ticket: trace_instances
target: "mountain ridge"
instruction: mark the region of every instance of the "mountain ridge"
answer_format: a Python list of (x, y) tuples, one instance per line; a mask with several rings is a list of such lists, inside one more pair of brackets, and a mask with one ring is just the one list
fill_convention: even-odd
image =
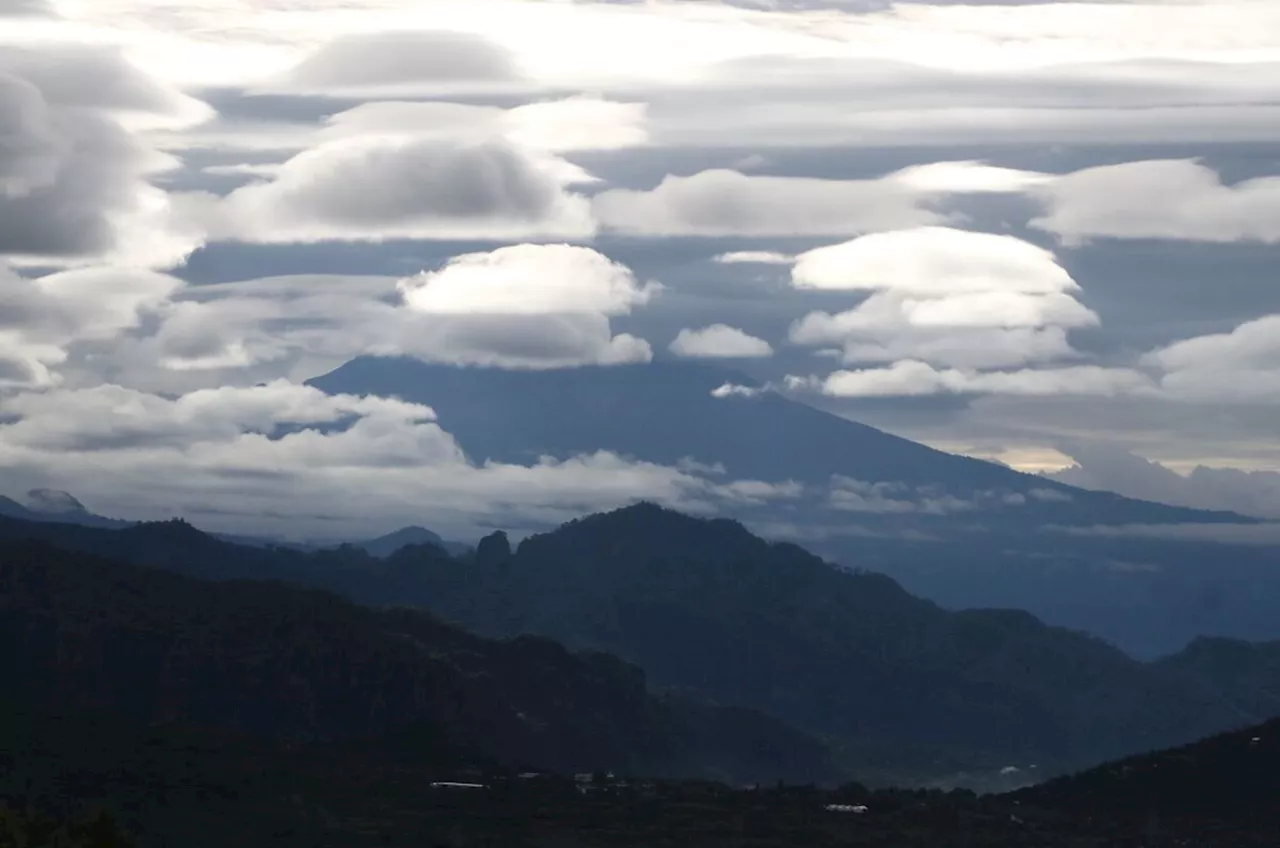
[(1190, 739), (1280, 713), (1280, 665), (1268, 662), (1273, 646), (1260, 646), (1258, 662), (1227, 673), (1216, 659), (1169, 658), (1159, 663), (1139, 663), (1100, 639), (1046, 625), (1025, 612), (1005, 610), (950, 612), (911, 594), (889, 576), (842, 571), (790, 543), (767, 543), (733, 520), (691, 518), (648, 503), (571, 522), (556, 532), (528, 537), (513, 550), (499, 538), (458, 559), (431, 545), (406, 548), (383, 560), (353, 548), (308, 552), (237, 547), (177, 522), (112, 531), (0, 521), (0, 540), (31, 538), (206, 579), (284, 581), (317, 587), (375, 607), (416, 605), (494, 638), (534, 632), (582, 650), (604, 651), (644, 668), (656, 687), (699, 694), (723, 705), (755, 709), (838, 743), (840, 762), (879, 782), (951, 780), (979, 783), (1008, 765), (1037, 763), (1048, 773)]

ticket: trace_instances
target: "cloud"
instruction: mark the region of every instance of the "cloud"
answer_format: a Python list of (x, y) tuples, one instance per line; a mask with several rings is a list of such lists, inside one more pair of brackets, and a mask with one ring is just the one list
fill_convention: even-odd
[(668, 348), (678, 356), (689, 358), (765, 358), (773, 355), (773, 348), (767, 341), (750, 335), (739, 329), (722, 324), (716, 324), (694, 330), (682, 329)]
[(590, 363), (607, 364), (650, 360), (652, 353), (647, 342), (626, 334), (612, 337), (607, 316), (626, 313), (654, 297), (662, 288), (653, 282), (640, 287), (630, 269), (587, 247), (524, 244), (456, 257), (439, 270), (401, 281), (398, 286), (408, 311), (423, 314), (429, 349), (405, 344), (404, 350), (431, 358), (460, 363), (517, 367), (558, 367)]
[(833, 508), (841, 511), (880, 514), (907, 514), (917, 512), (919, 508), (915, 501), (901, 496), (909, 494), (909, 489), (904, 484), (883, 482), (873, 483), (837, 475), (832, 478), (828, 504)]
[(1129, 497), (1200, 509), (1225, 510), (1263, 518), (1280, 519), (1280, 472), (1264, 470), (1249, 471), (1198, 465), (1186, 474), (1179, 473), (1158, 462), (1148, 460), (1122, 448), (1105, 443), (1078, 441), (1062, 445), (1060, 449), (1074, 460), (1073, 465), (1045, 476), (1063, 483), (1088, 489), (1111, 491)]
[(898, 172), (895, 178), (905, 185), (924, 192), (970, 194), (1007, 193), (1020, 192), (1053, 182), (1055, 178), (1051, 175), (1022, 170), (993, 166), (974, 160), (963, 160), (910, 166)]
[(105, 268), (74, 269), (27, 280), (0, 267), (0, 379), (0, 386), (51, 386), (61, 379), (51, 368), (67, 361), (72, 346), (115, 340), (122, 332), (138, 326), (145, 315), (153, 312), (183, 285), (181, 281), (166, 275), (146, 271)]
[(792, 284), (800, 289), (873, 293), (855, 308), (839, 313), (813, 312), (793, 324), (789, 336), (794, 343), (816, 347), (841, 346), (845, 363), (920, 360), (924, 363), (971, 369), (1013, 366), (1074, 356), (1065, 330), (1097, 324), (1098, 316), (1074, 298), (1079, 286), (1050, 252), (1014, 237), (939, 227), (924, 227), (868, 235), (801, 254), (792, 269)]
[(617, 102), (590, 96), (576, 96), (565, 99), (535, 102), (515, 107), (505, 113), (503, 119), (510, 128), (509, 136), (515, 143), (552, 151), (599, 150), (617, 150), (645, 145), (650, 141), (646, 124), (648, 106), (640, 102)]
[[(830, 14), (810, 31), (824, 31), (833, 42), (844, 23), (844, 49), (808, 52), (780, 49), (706, 65), (698, 71), (698, 85), (656, 83), (650, 87), (655, 139), (664, 145), (706, 147), (727, 136), (750, 138), (759, 147), (938, 147), (1001, 144), (1158, 144), (1172, 138), (1203, 143), (1275, 140), (1275, 50), (1272, 44), (1250, 57), (1224, 48), (1193, 54), (1182, 45), (1108, 45), (1100, 49), (1073, 50), (1103, 31), (1098, 19), (1079, 19), (1071, 34), (1031, 35), (1040, 22), (966, 9), (947, 25), (931, 19), (938, 10), (902, 4), (889, 14), (852, 16), (840, 21)], [(1166, 35), (1174, 30), (1166, 21), (1141, 25)], [(1057, 10), (1095, 9), (1097, 4), (1052, 4)], [(1005, 38), (981, 50), (979, 43)], [(1076, 56), (1052, 58), (1060, 52), (1076, 52)], [(1136, 3), (1149, 15), (1154, 7)]]
[[(384, 100), (365, 102), (323, 117), (320, 127), (298, 120), (288, 122), (259, 117), (247, 118), (233, 114), (194, 129), (159, 134), (158, 139), (165, 149), (175, 151), (241, 151), (254, 157), (304, 151), (319, 146), (401, 144), (435, 142), (464, 146), (498, 142), (541, 154), (626, 149), (648, 145), (647, 104), (637, 101), (616, 101), (588, 95), (576, 95), (558, 99), (542, 99), (510, 107), (444, 101)], [(598, 183), (599, 179), (564, 158), (541, 156), (541, 160), (565, 185)], [(206, 166), (202, 172), (273, 177), (279, 172), (279, 163), (252, 162)], [(238, 106), (253, 101), (242, 96), (231, 101)]]
[(461, 240), (521, 240), (535, 238), (587, 238), (594, 234), (595, 226), (587, 199), (564, 190), (568, 179), (563, 159), (497, 139), (475, 144), (444, 139), (365, 136), (347, 140), (327, 141), (300, 153), (281, 165), (272, 180), (241, 187), (226, 197), (219, 214), (219, 237), (262, 243), (314, 242), (327, 240), (378, 241), (401, 238)]
[(434, 314), (496, 313), (501, 314), (590, 313), (619, 314), (646, 303), (661, 290), (656, 283), (639, 286), (631, 270), (590, 248), (563, 244), (540, 245), (524, 244), (500, 248), (487, 253), (473, 253), (452, 258), (443, 268), (401, 281), (400, 287), (406, 306), (415, 311)]
[(1049, 527), (1045, 529), (1081, 536), (1098, 536), (1108, 538), (1148, 539), (1267, 546), (1280, 546), (1280, 524), (1192, 524), (1136, 525), (1081, 527)]
[(766, 388), (740, 385), (741, 384), (725, 383), (711, 391), (711, 395), (715, 398), (719, 399), (732, 398), (746, 398), (748, 399), (757, 397), (768, 390)]
[(798, 256), (791, 277), (799, 289), (895, 291), (923, 297), (975, 292), (1000, 291), (1043, 295), (1078, 290), (1078, 286), (1050, 252), (1015, 237), (940, 227), (923, 227), (892, 232), (875, 233), (839, 244), (815, 249)]
[(1165, 371), (1159, 383), (1168, 398), (1189, 402), (1232, 402), (1250, 404), (1274, 404), (1280, 397), (1280, 315), (1268, 315), (1242, 324), (1228, 333), (1213, 334), (1187, 339), (1153, 351), (1143, 357), (1143, 364)]
[(364, 103), (328, 117), (320, 137), (330, 140), (369, 135), (398, 137), (456, 139), (460, 137), (481, 141), (497, 136), (523, 147), (553, 152), (624, 149), (644, 145), (649, 140), (646, 125), (647, 105), (640, 102), (618, 102), (591, 96), (580, 95), (567, 98), (532, 102), (506, 109), (490, 106), (447, 102), (383, 101)]
[(8, 16), (18, 17), (23, 16), (54, 16), (55, 12), (50, 0), (0, 0), (0, 18)]
[(358, 355), (411, 356), (434, 362), (491, 367), (541, 369), (648, 361), (653, 353), (645, 339), (612, 331), (610, 319), (649, 303), (662, 289), (656, 282), (639, 283), (630, 269), (591, 249), (579, 246), (518, 244), (483, 253), (464, 254), (410, 278), (352, 277), (316, 275), (263, 279), (182, 289), (161, 306), (149, 324), (63, 366), (63, 372), (75, 372), (77, 383), (109, 378), (154, 391), (183, 391), (228, 383), (244, 385), (279, 377), (322, 373)]
[(1002, 394), (1026, 396), (1076, 395), (1110, 397), (1137, 394), (1155, 394), (1155, 386), (1147, 375), (1135, 370), (1088, 365), (1071, 367), (978, 372), (953, 369), (938, 370), (923, 362), (905, 359), (885, 368), (836, 371), (820, 381), (820, 389), (825, 394), (837, 397), (878, 397), (947, 394)]
[(476, 33), (444, 30), (400, 30), (342, 35), (325, 44), (306, 57), (277, 83), (264, 85), (261, 90), (381, 98), (447, 91), (527, 87), (527, 81), (511, 51)]
[(727, 504), (760, 503), (797, 496), (795, 484), (752, 481), (712, 481), (694, 471), (629, 461), (604, 452), (517, 465), (470, 463), (428, 407), (390, 399), (332, 395), (282, 380), (252, 387), (224, 387), (168, 398), (111, 385), (19, 395), (6, 404), (7, 421), (0, 425), (0, 467), (11, 484), (75, 490), (87, 503), (109, 505), (112, 512), (127, 518), (159, 518), (180, 512), (213, 529), (331, 538), (351, 537), (425, 519), (442, 529), (475, 528), (496, 511), (519, 518), (555, 521), (644, 498), (703, 513)]
[(1046, 214), (1031, 221), (1030, 226), (1055, 234), (1067, 244), (1079, 244), (1091, 238), (1135, 239), (1166, 239), (1220, 243), (1250, 241), (1280, 243), (1280, 177), (1269, 175), (1226, 186), (1214, 170), (1194, 160), (1151, 160), (1089, 168), (1059, 177), (1037, 186), (1033, 194), (1045, 202)]
[(837, 511), (858, 513), (939, 516), (985, 509), (1001, 509), (1024, 506), (1028, 496), (1020, 492), (981, 490), (962, 498), (949, 493), (939, 485), (912, 486), (899, 482), (872, 482), (859, 480), (841, 475), (832, 476), (826, 505)]
[(867, 231), (912, 227), (941, 221), (941, 215), (922, 206), (922, 194), (898, 182), (893, 176), (875, 180), (836, 180), (748, 175), (728, 169), (714, 169), (684, 177), (669, 175), (652, 190), (611, 189), (595, 196), (592, 207), (603, 226), (620, 233), (649, 236), (725, 236), (848, 235)]
[(0, 254), (15, 262), (45, 265), (87, 264), (105, 260), (140, 266), (168, 267), (183, 260), (204, 239), (200, 226), (190, 215), (192, 199), (168, 194), (150, 183), (153, 177), (176, 166), (177, 162), (150, 147), (136, 131), (150, 127), (184, 126), (207, 117), (208, 107), (153, 82), (128, 65), (117, 52), (101, 48), (50, 45), (40, 49), (0, 48)]

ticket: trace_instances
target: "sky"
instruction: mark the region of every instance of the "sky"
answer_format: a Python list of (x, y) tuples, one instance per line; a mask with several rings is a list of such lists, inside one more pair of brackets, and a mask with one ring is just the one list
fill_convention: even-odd
[(301, 383), (363, 353), (492, 368), (562, 368), (675, 358), (723, 360), (793, 398), (937, 447), (1130, 495), (1280, 518), (1280, 262), (1280, 5), (1271, 0), (1016, 2), (423, 0), (0, 0), (0, 475), (6, 495), (52, 486), (131, 519), (195, 513), (217, 529), (360, 533), (430, 517), (443, 526), (473, 526), (496, 514), (564, 517), (642, 496), (698, 511), (733, 502), (744, 484), (600, 453), (517, 466), (479, 465), (464, 455), (427, 406), (324, 394)]

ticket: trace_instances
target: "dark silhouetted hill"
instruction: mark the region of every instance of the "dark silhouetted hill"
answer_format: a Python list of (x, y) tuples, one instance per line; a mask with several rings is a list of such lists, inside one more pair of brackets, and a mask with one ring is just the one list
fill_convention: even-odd
[(1272, 828), (1280, 828), (1280, 718), (1262, 724), (1216, 736), (1173, 749), (1148, 753), (1111, 763), (1015, 793), (1012, 797), (1028, 803), (1099, 818), (1115, 818), (1166, 823), (1166, 829), (1175, 829), (1177, 820), (1197, 820), (1230, 823), (1234, 825), (1269, 823)]
[(409, 526), (370, 540), (352, 543), (377, 558), (386, 558), (403, 548), (411, 546), (432, 545), (452, 554), (460, 554), (470, 550), (470, 546), (457, 542), (447, 541), (433, 531), (417, 526)]
[[(834, 776), (824, 746), (766, 716), (650, 695), (641, 669), (599, 652), (572, 653), (549, 639), (532, 636), (490, 642), (416, 611), (365, 609), (330, 594), (281, 583), (232, 582), (208, 583), (32, 543), (12, 543), (0, 548), (0, 680), (6, 681), (5, 697), (52, 709), (104, 711), (140, 722), (214, 727), (298, 744), (370, 738), (418, 726), (448, 745), (499, 761), (568, 771), (610, 768), (641, 773), (753, 779), (824, 780)], [(177, 546), (198, 540), (198, 534), (178, 523), (143, 529)]]

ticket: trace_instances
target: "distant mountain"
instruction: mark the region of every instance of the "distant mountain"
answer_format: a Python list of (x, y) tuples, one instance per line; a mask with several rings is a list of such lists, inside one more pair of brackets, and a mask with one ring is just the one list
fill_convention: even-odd
[(81, 502), (68, 492), (48, 489), (33, 489), (26, 494), (23, 502), (4, 496), (0, 496), (0, 516), (25, 520), (64, 523), (103, 528), (119, 528), (128, 526), (131, 522), (103, 517), (89, 512)]
[(361, 548), (373, 556), (380, 558), (388, 557), (405, 547), (421, 545), (433, 545), (450, 553), (463, 553), (471, 547), (461, 543), (447, 541), (431, 530), (417, 526), (409, 526), (371, 540), (354, 543), (356, 547)]
[(1029, 497), (1018, 510), (996, 511), (982, 519), (1011, 521), (1022, 527), (1030, 520), (1076, 525), (1241, 520), (1236, 516), (1131, 500), (1111, 494), (1077, 489), (987, 461), (945, 453), (769, 392), (753, 398), (713, 397), (713, 391), (727, 383), (751, 383), (731, 370), (699, 363), (662, 361), (640, 364), (534, 371), (442, 366), (407, 358), (358, 358), (308, 383), (328, 392), (393, 396), (433, 406), (441, 423), (474, 461), (530, 462), (545, 454), (559, 457), (605, 449), (645, 461), (675, 465), (685, 458), (723, 467), (727, 478), (802, 482), (827, 494), (835, 475), (870, 484), (887, 483), (910, 487), (897, 501), (920, 507), (912, 511), (903, 506), (877, 514), (882, 521), (930, 521), (941, 514), (929, 512), (915, 495), (921, 487), (961, 499), (985, 492)]
[(435, 365), (411, 359), (364, 357), (310, 382), (328, 392), (381, 395), (429, 404), (472, 461), (519, 462), (600, 450), (666, 465), (694, 459), (716, 479), (800, 483), (800, 494), (763, 504), (726, 504), (723, 510), (769, 536), (797, 541), (842, 564), (888, 573), (912, 591), (952, 608), (1000, 606), (1026, 609), (1052, 623), (1096, 633), (1143, 657), (1175, 651), (1199, 634), (1252, 639), (1280, 639), (1280, 574), (1273, 567), (1278, 547), (1221, 544), (1153, 533), (1123, 535), (1127, 525), (1218, 525), (1228, 539), (1233, 525), (1257, 522), (1231, 513), (1199, 511), (1079, 489), (995, 463), (944, 453), (767, 391), (752, 397), (712, 397), (725, 383), (750, 384), (750, 379), (715, 365), (675, 361), (543, 371), (515, 371)]
[(278, 583), (229, 582), (213, 584), (61, 550), (39, 543), (14, 543), (0, 549), (0, 679), (6, 680), (4, 698), (54, 710), (98, 710), (143, 723), (174, 723), (215, 728), (294, 743), (368, 739), (413, 729), (419, 738), (508, 765), (571, 771), (609, 769), (644, 774), (754, 780), (830, 781), (836, 776), (825, 746), (769, 717), (745, 710), (649, 694), (642, 670), (599, 652), (573, 654), (549, 639), (529, 636), (500, 641), (485, 640), (417, 611), (373, 611), (324, 593)]
[(1027, 613), (995, 610), (953, 613), (913, 596), (884, 575), (840, 571), (794, 545), (766, 543), (732, 521), (694, 519), (647, 504), (574, 522), (554, 532), (526, 539), (514, 551), (501, 533), (487, 538), (469, 555), (455, 559), (432, 545), (405, 548), (383, 560), (355, 548), (310, 552), (234, 547), (177, 521), (113, 531), (0, 521), (0, 539), (40, 538), (64, 546), (206, 578), (283, 580), (321, 587), (374, 606), (418, 605), (495, 638), (535, 632), (577, 648), (606, 651), (644, 668), (655, 685), (766, 714), (834, 742), (845, 768), (876, 782), (939, 781), (986, 787), (1003, 767), (1038, 765), (1041, 775), (1188, 740), (1280, 713), (1280, 647), (1217, 641), (1207, 653), (1200, 644), (1159, 663), (1139, 663), (1094, 637), (1046, 626)]

